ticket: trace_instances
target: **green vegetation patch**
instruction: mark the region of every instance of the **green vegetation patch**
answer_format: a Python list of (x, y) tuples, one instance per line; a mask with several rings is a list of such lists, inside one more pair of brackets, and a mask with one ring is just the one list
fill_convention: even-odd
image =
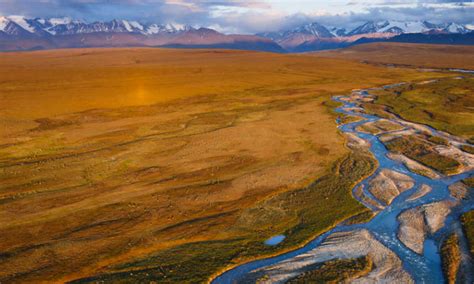
[[(472, 211), (467, 212), (462, 215), (461, 220), (463, 227), (464, 232), (466, 237), (468, 241), (471, 254), (471, 256), (474, 256), (474, 210), (470, 210)], [(474, 183), (474, 178), (473, 181)]]
[(455, 79), (449, 78), (440, 80), (430, 84), (416, 85), (412, 84), (377, 92), (377, 98), (375, 102), (389, 107), (391, 112), (401, 116), (403, 118), (415, 122), (429, 125), (437, 129), (451, 133), (455, 135), (468, 138), (474, 136), (474, 96), (472, 95), (474, 91), (474, 80), (471, 76), (461, 79)]
[(370, 272), (373, 266), (371, 259), (366, 256), (355, 259), (346, 259), (334, 260), (319, 264), (317, 268), (306, 272), (287, 282), (289, 284), (323, 283), (343, 283), (349, 280), (363, 276)]
[(461, 163), (453, 159), (439, 154), (434, 151), (430, 145), (415, 137), (411, 136), (410, 138), (406, 137), (398, 137), (385, 143), (388, 149), (393, 152), (400, 153), (440, 172), (444, 174), (448, 174), (456, 172)]
[(427, 138), (427, 140), (431, 142), (439, 145), (443, 145), (445, 146), (449, 145), (449, 143), (447, 139), (437, 136), (428, 135)]
[(381, 131), (372, 123), (366, 123), (361, 125), (356, 128), (357, 131), (363, 132), (375, 135), (379, 133)]
[(345, 223), (347, 225), (360, 224), (368, 222), (368, 221), (374, 217), (374, 212), (368, 209), (366, 211), (352, 217), (348, 219)]
[(461, 150), (463, 150), (465, 152), (472, 154), (474, 154), (474, 147), (469, 145), (463, 145), (461, 146)]
[(380, 121), (376, 121), (375, 124), (378, 128), (384, 131), (394, 131), (403, 129), (403, 126), (400, 125), (396, 123), (394, 123), (388, 120), (378, 120)]
[(366, 111), (366, 112), (377, 116), (383, 118), (389, 119), (393, 117), (394, 116), (387, 111), (387, 107), (382, 105), (371, 103), (365, 103), (361, 105)]
[(472, 188), (474, 188), (474, 176), (467, 178), (462, 181), (463, 183)]
[(355, 116), (354, 116), (342, 114), (339, 118), (341, 124), (345, 124), (359, 121), (363, 118)]
[(460, 266), (461, 258), (461, 253), (459, 245), (459, 239), (456, 234), (452, 234), (444, 241), (441, 247), (442, 265), (443, 271), (445, 275), (446, 279), (448, 283), (452, 284), (456, 283), (456, 277)]

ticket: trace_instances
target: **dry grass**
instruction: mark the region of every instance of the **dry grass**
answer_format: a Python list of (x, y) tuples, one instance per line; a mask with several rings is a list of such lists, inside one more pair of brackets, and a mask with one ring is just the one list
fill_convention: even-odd
[[(209, 269), (194, 277), (200, 281), (230, 264), (260, 254), (247, 252), (268, 237), (286, 231), (289, 245), (295, 246), (314, 232), (314, 224), (319, 224), (321, 230), (344, 218), (364, 211), (363, 207), (350, 197), (349, 187), (370, 169), (370, 163), (354, 156), (348, 164), (360, 167), (350, 175), (339, 176), (342, 186), (330, 178), (320, 178), (347, 158), (348, 151), (335, 126), (335, 115), (328, 110), (332, 105), (326, 103), (331, 95), (359, 88), (392, 83), (402, 80), (420, 80), (436, 75), (397, 69), (389, 69), (332, 59), (237, 51), (135, 49), (79, 49), (0, 54), (0, 179), (0, 282), (66, 281), (126, 269), (126, 264), (158, 254), (160, 263), (188, 280), (195, 271), (195, 265), (181, 265), (187, 258), (173, 258), (177, 253), (166, 254), (187, 247), (186, 254), (192, 261), (208, 259)], [(300, 212), (302, 203), (317, 209), (322, 213)], [(320, 177), (316, 192), (304, 187)], [(345, 209), (340, 211), (324, 210), (326, 204)], [(273, 253), (280, 248), (261, 248), (263, 253)], [(334, 194), (325, 194), (325, 188), (334, 188)], [(224, 249), (218, 252), (211, 249), (216, 244)], [(265, 215), (257, 214), (263, 206)]]
[(337, 58), (341, 58), (375, 64), (384, 64), (400, 66), (422, 67), (433, 68), (449, 68), (474, 69), (474, 46), (468, 46), (434, 45), (418, 44), (396, 43), (372, 43), (355, 46), (345, 49), (313, 53), (312, 55), (320, 57)]
[(474, 77), (470, 76), (463, 78), (447, 78), (426, 84), (409, 84), (393, 89), (389, 89), (373, 93), (377, 95), (375, 103), (387, 107), (394, 113), (407, 120), (428, 125), (440, 130), (448, 132), (455, 135), (467, 138), (474, 137), (474, 96), (472, 95), (474, 91)]
[(461, 261), (461, 253), (459, 245), (459, 238), (456, 234), (452, 234), (446, 238), (443, 242), (442, 247), (441, 245), (442, 265), (443, 271), (445, 275), (447, 282), (451, 284), (457, 283), (457, 276), (459, 269)]
[[(231, 91), (239, 91), (262, 87), (281, 86), (297, 88), (304, 86), (318, 87), (315, 91), (338, 91), (362, 84), (369, 87), (371, 82), (379, 84), (392, 81), (391, 75), (402, 74), (400, 70), (378, 74), (381, 69), (373, 67), (364, 67), (358, 64), (328, 59), (243, 51), (207, 50), (184, 50), (141, 48), (132, 49), (85, 49), (61, 50), (15, 53), (0, 53), (0, 81), (2, 116), (15, 119), (22, 118), (35, 118), (99, 108), (144, 105), (197, 95), (221, 94)], [(357, 74), (350, 70), (363, 70), (365, 74)]]

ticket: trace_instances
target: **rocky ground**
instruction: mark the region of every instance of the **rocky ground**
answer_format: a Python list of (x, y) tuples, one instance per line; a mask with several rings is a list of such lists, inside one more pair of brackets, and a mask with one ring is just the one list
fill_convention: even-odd
[(425, 184), (424, 184), (420, 186), (410, 197), (405, 200), (410, 201), (412, 201), (422, 197), (429, 193), (432, 189), (431, 187)]
[(405, 191), (413, 187), (414, 183), (413, 179), (406, 175), (387, 169), (382, 169), (377, 176), (372, 179), (369, 183), (370, 185), (369, 190), (374, 197), (388, 205), (392, 202), (394, 198), (398, 196), (400, 193)]
[(426, 227), (424, 220), (424, 216), (423, 212), (421, 208), (416, 208), (405, 211), (399, 215), (398, 220), (400, 224), (400, 228), (398, 233), (398, 237), (406, 246), (414, 251), (419, 254), (423, 254), (423, 247), (425, 239)]

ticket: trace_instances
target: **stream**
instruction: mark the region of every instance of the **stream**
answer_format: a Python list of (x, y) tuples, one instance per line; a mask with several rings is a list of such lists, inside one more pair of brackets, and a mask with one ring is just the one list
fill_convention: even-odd
[[(445, 283), (442, 271), (439, 250), (442, 240), (449, 234), (455, 231), (461, 234), (461, 249), (467, 250), (466, 240), (462, 233), (459, 217), (465, 212), (474, 209), (474, 203), (470, 198), (461, 200), (459, 205), (453, 207), (442, 228), (433, 234), (427, 233), (423, 253), (419, 254), (411, 250), (400, 241), (397, 236), (399, 228), (398, 216), (406, 210), (434, 202), (454, 199), (450, 194), (448, 187), (453, 184), (474, 175), (474, 170), (455, 175), (433, 179), (420, 175), (411, 171), (402, 163), (391, 159), (387, 157), (388, 151), (377, 135), (369, 134), (355, 130), (358, 126), (368, 122), (380, 120), (380, 117), (354, 111), (353, 108), (359, 107), (354, 103), (342, 100), (344, 96), (333, 97), (333, 99), (344, 104), (335, 110), (340, 113), (363, 118), (359, 121), (343, 124), (338, 123), (341, 131), (347, 133), (353, 133), (370, 143), (370, 151), (378, 162), (378, 167), (376, 171), (353, 188), (353, 196), (364, 205), (377, 213), (369, 222), (363, 224), (347, 225), (341, 224), (314, 239), (302, 248), (273, 257), (249, 262), (236, 267), (223, 273), (211, 282), (215, 284), (241, 283), (246, 276), (253, 271), (274, 265), (306, 253), (317, 247), (324, 241), (326, 237), (336, 232), (349, 231), (357, 229), (367, 229), (375, 239), (396, 254), (403, 264), (403, 268), (412, 278), (417, 283)], [(372, 199), (377, 205), (381, 203), (368, 190), (368, 183), (383, 169), (389, 169), (406, 175), (413, 179), (415, 185), (410, 189), (403, 192), (395, 198), (391, 204), (380, 210), (358, 198), (354, 192), (359, 186), (364, 185), (363, 192), (366, 198)], [(413, 200), (406, 200), (423, 184), (429, 185), (432, 189), (428, 194)], [(374, 89), (355, 91), (362, 97), (369, 96), (369, 91)], [(433, 136), (444, 136), (436, 130), (427, 127)], [(472, 283), (472, 270), (468, 272), (468, 283)], [(393, 84), (382, 88), (393, 88), (401, 84)]]

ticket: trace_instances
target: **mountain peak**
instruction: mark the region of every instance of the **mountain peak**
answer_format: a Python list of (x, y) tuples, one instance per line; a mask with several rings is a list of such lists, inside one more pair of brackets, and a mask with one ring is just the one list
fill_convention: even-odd
[(4, 31), (6, 27), (6, 26), (9, 22), (8, 18), (3, 16), (0, 16), (0, 31)]
[(300, 26), (296, 28), (291, 31), (293, 33), (300, 33), (312, 35), (320, 38), (325, 37), (333, 37), (333, 35), (326, 27), (322, 25), (317, 22), (314, 22)]
[(9, 20), (20, 26), (20, 27), (28, 32), (33, 33), (35, 32), (35, 30), (30, 24), (28, 19), (25, 18), (27, 17), (16, 15), (12, 15), (7, 17), (8, 19)]
[(197, 29), (193, 27), (174, 23), (162, 24), (147, 24), (133, 20), (115, 19), (108, 21), (97, 21), (90, 23), (74, 20), (68, 17), (47, 19), (39, 18), (30, 19), (20, 16), (0, 17), (0, 50), (20, 50), (80, 47), (113, 47), (136, 46), (162, 46), (197, 47), (260, 50), (264, 51), (285, 52), (282, 48), (274, 42), (255, 36), (226, 35), (209, 28), (202, 27)]

